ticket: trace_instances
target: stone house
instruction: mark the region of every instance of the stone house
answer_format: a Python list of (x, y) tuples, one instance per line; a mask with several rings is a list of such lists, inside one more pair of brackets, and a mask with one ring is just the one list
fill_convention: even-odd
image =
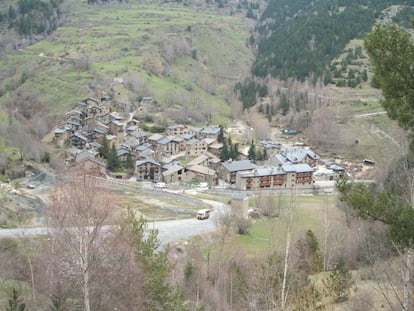
[(250, 162), (252, 161), (248, 160), (245, 160), (237, 161), (227, 160), (229, 161), (222, 162), (222, 164), (220, 168), (219, 169), (219, 177), (223, 179), (226, 182), (232, 184), (236, 183), (236, 174), (239, 172), (252, 170), (256, 168), (256, 165)]
[(207, 182), (209, 186), (214, 186), (218, 184), (217, 172), (205, 166), (199, 165), (193, 165), (191, 166), (187, 166), (187, 180), (191, 181), (190, 180), (199, 182), (199, 183), (203, 182)]
[(151, 158), (147, 158), (142, 160), (137, 160), (135, 164), (135, 168), (136, 176), (137, 180), (143, 180), (160, 181), (161, 179), (161, 167), (160, 163)]
[(166, 130), (166, 135), (169, 136), (178, 136), (184, 134), (192, 134), (192, 130), (184, 125), (180, 125), (172, 125), (167, 127)]
[(207, 152), (207, 145), (204, 140), (195, 139), (191, 139), (191, 140), (187, 142), (186, 147), (186, 155), (189, 156), (195, 156), (203, 154)]
[(175, 164), (162, 173), (163, 179), (164, 182), (168, 184), (175, 183), (179, 183), (183, 181), (185, 181), (185, 168), (179, 165)]

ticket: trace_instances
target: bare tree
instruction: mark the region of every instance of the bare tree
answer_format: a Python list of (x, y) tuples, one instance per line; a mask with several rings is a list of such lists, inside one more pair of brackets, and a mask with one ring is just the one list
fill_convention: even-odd
[[(53, 238), (54, 250), (62, 255), (63, 261), (59, 263), (64, 266), (62, 270), (77, 277), (78, 281), (81, 285), (83, 297), (83, 307), (85, 311), (91, 311), (91, 289), (93, 285), (90, 276), (91, 272), (91, 268), (98, 256), (98, 241), (103, 238), (103, 226), (108, 217), (111, 208), (113, 203), (109, 192), (98, 184), (98, 179), (82, 173), (67, 182), (62, 182), (60, 186), (55, 189), (50, 203), (47, 210), (48, 219)], [(54, 282), (58, 279), (50, 278)], [(58, 285), (53, 283), (52, 288)]]

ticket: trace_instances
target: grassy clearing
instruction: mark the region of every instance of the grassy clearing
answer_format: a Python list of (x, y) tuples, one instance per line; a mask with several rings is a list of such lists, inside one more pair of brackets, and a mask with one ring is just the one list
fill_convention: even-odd
[(289, 220), (289, 206), (291, 203), (291, 246), (307, 230), (312, 230), (316, 235), (320, 241), (322, 241), (324, 226), (324, 215), (327, 214), (331, 225), (341, 231), (341, 227), (345, 227), (343, 213), (336, 208), (336, 196), (299, 196), (292, 199), (286, 196), (282, 196), (281, 201), (282, 205), (279, 217), (273, 218), (262, 218), (255, 222), (251, 228), (250, 234), (243, 236), (239, 236), (232, 242), (244, 248), (248, 254), (255, 255), (266, 253), (272, 250), (284, 250), (286, 243), (286, 236)]

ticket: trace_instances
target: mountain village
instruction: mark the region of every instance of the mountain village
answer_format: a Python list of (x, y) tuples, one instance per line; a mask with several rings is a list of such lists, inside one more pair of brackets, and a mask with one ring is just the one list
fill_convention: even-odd
[[(205, 184), (211, 187), (221, 186), (239, 190), (258, 190), (262, 189), (285, 190), (295, 189), (312, 192), (320, 188), (314, 183), (321, 180), (332, 181), (346, 173), (345, 167), (333, 161), (324, 161), (309, 147), (299, 143), (289, 145), (270, 140), (258, 140), (255, 146), (266, 155), (266, 159), (259, 161), (249, 158), (248, 150), (250, 146), (244, 146), (238, 154), (238, 159), (223, 160), (220, 156), (224, 143), (219, 137), (221, 131), (226, 137), (232, 135), (231, 129), (218, 126), (194, 127), (178, 124), (172, 124), (166, 127), (164, 133), (149, 133), (140, 128), (140, 122), (133, 113), (118, 112), (112, 110), (109, 97), (103, 97), (99, 100), (90, 97), (81, 102), (72, 110), (66, 113), (62, 122), (54, 131), (54, 144), (67, 150), (66, 165), (71, 166), (80, 166), (87, 170), (93, 170), (102, 176), (109, 176), (121, 179), (134, 179), (138, 181), (149, 181), (168, 185)], [(100, 152), (103, 139), (107, 142), (109, 149), (116, 149), (116, 156), (120, 163), (125, 163), (129, 160), (135, 165), (126, 172), (112, 172), (108, 170), (106, 161)], [(139, 106), (152, 105), (152, 97), (144, 97)]]

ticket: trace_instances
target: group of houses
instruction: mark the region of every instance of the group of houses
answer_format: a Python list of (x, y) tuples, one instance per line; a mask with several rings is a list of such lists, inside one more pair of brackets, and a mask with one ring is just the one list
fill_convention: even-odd
[(199, 128), (178, 124), (174, 124), (167, 127), (164, 133), (149, 133), (141, 129), (139, 120), (135, 119), (134, 114), (112, 111), (107, 97), (100, 100), (89, 98), (78, 104), (76, 108), (66, 113), (62, 122), (55, 130), (54, 140), (57, 145), (64, 147), (71, 152), (66, 162), (70, 165), (81, 165), (86, 169), (93, 169), (103, 175), (107, 174), (105, 161), (99, 153), (104, 136), (110, 148), (115, 148), (117, 156), (120, 161), (125, 161), (127, 157), (132, 157), (134, 165), (133, 173), (137, 181), (144, 180), (157, 182), (161, 181), (168, 184), (192, 182), (207, 183), (210, 187), (218, 184), (219, 179), (237, 189), (244, 190), (286, 188), (298, 188), (312, 187), (314, 168), (319, 159), (318, 155), (308, 148), (286, 147), (272, 141), (260, 141), (256, 143), (261, 149), (266, 149), (269, 158), (260, 166), (241, 155), (242, 160), (230, 160), (222, 162), (219, 157), (223, 145), (218, 139), (221, 129), (217, 126), (210, 126)]

